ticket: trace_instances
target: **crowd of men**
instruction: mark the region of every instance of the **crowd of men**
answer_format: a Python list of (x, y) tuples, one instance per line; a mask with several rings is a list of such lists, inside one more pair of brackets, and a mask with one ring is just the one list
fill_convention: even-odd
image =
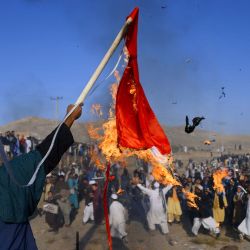
[[(182, 185), (176, 186), (169, 185), (165, 187), (155, 181), (151, 174), (152, 166), (146, 162), (136, 159), (134, 166), (125, 166), (124, 162), (113, 163), (111, 170), (111, 177), (108, 188), (109, 213), (112, 236), (122, 239), (127, 244), (127, 223), (133, 220), (140, 221), (149, 232), (156, 230), (156, 225), (160, 226), (162, 233), (168, 235), (170, 225), (174, 223), (182, 224), (190, 236), (197, 236), (201, 225), (213, 235), (218, 238), (222, 227), (234, 229), (240, 239), (250, 235), (248, 228), (250, 221), (244, 222), (250, 214), (250, 155), (224, 155), (208, 161), (197, 163), (191, 160), (186, 167), (179, 159), (175, 164), (174, 176)], [(97, 225), (103, 224), (104, 215), (103, 208), (103, 189), (105, 180), (103, 171), (95, 165), (91, 158), (94, 146), (84, 146), (80, 144), (69, 149), (67, 154), (72, 156), (76, 153), (79, 157), (71, 159), (75, 160), (81, 157), (81, 161), (62, 164), (47, 177), (42, 198), (38, 206), (38, 214), (41, 216), (45, 215), (45, 220), (49, 226), (49, 231), (57, 232), (62, 226), (69, 227), (78, 212), (82, 214), (82, 224), (93, 223)], [(1, 141), (7, 154), (11, 157), (28, 152), (36, 146), (38, 140), (18, 135), (13, 131), (0, 136)], [(214, 189), (212, 173), (221, 168), (227, 168), (229, 172), (228, 177), (223, 179), (224, 191)], [(185, 191), (196, 195), (193, 205), (191, 205)], [(83, 211), (79, 211), (80, 202), (84, 202)], [(176, 243), (172, 240), (171, 245)]]
[[(160, 226), (162, 233), (168, 235), (169, 227), (172, 223), (183, 224), (190, 236), (197, 236), (201, 225), (215, 237), (219, 237), (222, 226), (236, 231), (236, 236), (242, 239), (250, 233), (244, 229), (240, 231), (240, 225), (247, 215), (247, 208), (249, 207), (250, 181), (249, 175), (250, 155), (225, 155), (210, 161), (198, 163), (191, 160), (184, 170), (182, 163), (178, 162), (174, 175), (176, 179), (180, 181), (181, 186), (175, 186), (169, 185), (165, 187), (155, 181), (151, 173), (151, 166), (137, 158), (133, 172), (129, 172), (122, 162), (114, 163), (111, 168), (111, 177), (108, 189), (111, 231), (112, 236), (120, 238), (126, 243), (127, 239), (126, 225), (132, 220), (140, 221), (150, 232), (155, 230), (157, 224)], [(102, 224), (104, 216), (103, 211), (103, 201), (104, 173), (91, 160), (91, 155), (88, 150), (84, 155), (84, 160), (82, 165), (73, 162), (69, 167), (63, 167), (47, 177), (47, 183), (45, 187), (43, 201), (58, 205), (60, 213), (45, 212), (46, 220), (52, 231), (57, 232), (62, 225), (69, 227), (77, 212), (83, 213), (82, 220), (83, 224), (89, 223)], [(224, 192), (214, 189), (212, 173), (217, 170), (225, 167), (229, 169), (228, 177), (223, 179)], [(195, 206), (191, 206), (184, 190), (196, 194)], [(79, 211), (79, 204), (82, 200), (84, 204), (84, 211)]]
[(4, 149), (6, 153), (9, 158), (12, 158), (21, 154), (27, 153), (34, 149), (38, 143), (38, 141), (36, 138), (29, 136), (25, 136), (22, 134), (15, 134), (15, 131), (8, 131), (3, 134), (4, 133), (0, 133), (0, 140), (4, 147)]

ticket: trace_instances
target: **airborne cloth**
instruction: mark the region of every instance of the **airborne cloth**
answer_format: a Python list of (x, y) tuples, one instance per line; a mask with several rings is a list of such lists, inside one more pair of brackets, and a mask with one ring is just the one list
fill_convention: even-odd
[(151, 108), (140, 83), (137, 59), (137, 42), (138, 20), (138, 15), (139, 9), (135, 8), (128, 18), (130, 17), (134, 20), (130, 25), (125, 40), (125, 44), (129, 54), (129, 58), (128, 63), (121, 80), (118, 89), (116, 101), (116, 120), (118, 136), (118, 145), (123, 147), (135, 149), (146, 149), (156, 146), (162, 154), (169, 154), (171, 151), (170, 143)]

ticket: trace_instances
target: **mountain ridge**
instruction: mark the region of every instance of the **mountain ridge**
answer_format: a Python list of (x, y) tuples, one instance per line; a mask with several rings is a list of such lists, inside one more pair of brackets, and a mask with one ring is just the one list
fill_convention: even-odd
[[(211, 147), (219, 147), (223, 145), (232, 149), (236, 145), (242, 144), (242, 146), (250, 149), (250, 135), (222, 135), (216, 132), (197, 129), (191, 134), (186, 134), (183, 127), (179, 126), (175, 127), (167, 127), (166, 125), (162, 125), (163, 128), (170, 141), (171, 145), (177, 147), (181, 147), (186, 146), (194, 148), (198, 148), (202, 150), (205, 150), (209, 148), (208, 146), (204, 145), (204, 140), (214, 139), (217, 141), (210, 146)], [(4, 133), (6, 131), (11, 130), (15, 130), (17, 134), (23, 134), (27, 136), (33, 136), (39, 139), (45, 138), (60, 122), (54, 120), (37, 117), (29, 116), (9, 123), (0, 127), (0, 132)], [(104, 121), (88, 122), (76, 122), (71, 129), (74, 137), (77, 142), (89, 143), (91, 141), (88, 134), (87, 127), (90, 123), (96, 127), (99, 126), (99, 128)]]

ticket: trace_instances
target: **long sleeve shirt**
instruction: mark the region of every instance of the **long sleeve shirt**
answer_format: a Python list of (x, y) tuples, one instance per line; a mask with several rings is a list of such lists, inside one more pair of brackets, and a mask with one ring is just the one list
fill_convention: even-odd
[(36, 179), (33, 185), (26, 187), (22, 187), (19, 185), (26, 185), (34, 173), (38, 165), (42, 158), (47, 152), (49, 148), (55, 131), (48, 135), (42, 143), (37, 146), (36, 150), (30, 152), (17, 157), (9, 162), (10, 168), (8, 173), (5, 166), (0, 166), (0, 218), (1, 222), (16, 223), (28, 222), (28, 217), (32, 215), (40, 199), (42, 193), (45, 180), (47, 174), (56, 167), (63, 154), (74, 141), (69, 128), (64, 124), (63, 124), (58, 134), (53, 148), (47, 159), (39, 171)]
[(22, 187), (19, 185), (24, 185), (28, 183), (42, 158), (47, 152), (49, 148), (55, 131), (52, 132), (35, 150), (15, 158), (9, 162), (11, 174), (7, 171), (5, 166), (0, 166), (0, 243), (0, 250), (12, 250), (16, 249), (21, 250), (37, 250), (36, 244), (30, 225), (27, 218), (32, 215), (41, 197), (46, 176), (49, 172), (55, 168), (64, 153), (74, 141), (69, 128), (64, 124), (63, 124), (58, 134), (53, 148), (47, 159), (39, 171), (34, 184), (28, 187)]

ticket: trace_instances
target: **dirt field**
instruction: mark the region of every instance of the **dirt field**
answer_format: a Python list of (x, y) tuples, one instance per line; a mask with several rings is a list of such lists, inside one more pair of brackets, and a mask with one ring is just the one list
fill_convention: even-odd
[[(153, 234), (148, 232), (139, 222), (133, 221), (127, 226), (128, 238), (129, 243), (125, 246), (118, 240), (113, 240), (113, 249), (116, 250), (165, 250), (169, 249), (178, 250), (208, 250), (212, 249), (235, 250), (237, 249), (242, 250), (250, 249), (250, 242), (246, 240), (239, 242), (236, 236), (233, 232), (228, 232), (224, 229), (222, 229), (222, 233), (220, 238), (216, 239), (209, 235), (205, 234), (202, 230), (198, 237), (191, 237), (188, 233), (190, 227), (185, 223), (186, 227), (183, 227), (183, 224), (174, 224), (169, 227), (170, 232), (169, 236), (178, 243), (172, 247), (169, 243), (169, 240), (157, 230)], [(69, 228), (61, 228), (57, 234), (48, 232), (48, 227), (44, 221), (44, 217), (37, 217), (31, 221), (32, 228), (36, 239), (39, 250), (76, 250), (76, 232), (79, 231), (80, 249), (93, 250), (108, 250), (105, 225), (102, 225), (97, 227), (92, 224), (81, 225), (82, 218), (83, 204), (81, 204), (81, 207), (75, 220)], [(231, 246), (231, 248), (222, 248), (226, 246)]]

